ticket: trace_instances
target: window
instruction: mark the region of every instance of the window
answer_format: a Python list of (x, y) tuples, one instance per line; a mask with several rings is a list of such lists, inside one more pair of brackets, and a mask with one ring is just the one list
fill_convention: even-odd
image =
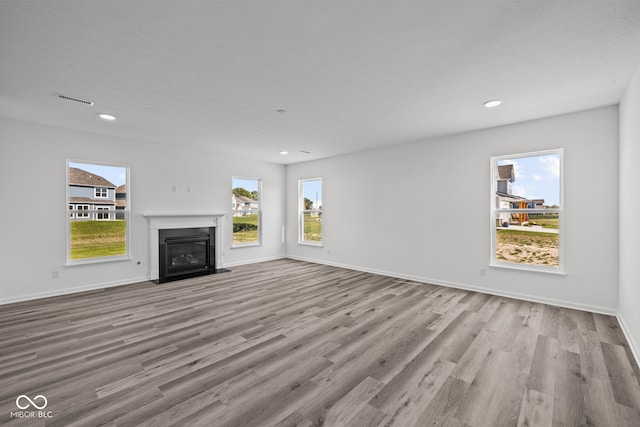
[(89, 206), (87, 205), (81, 205), (79, 204), (75, 205), (71, 205), (70, 203), (69, 208), (69, 218), (73, 219), (74, 218), (88, 218), (89, 216), (88, 212)]
[(95, 199), (96, 198), (108, 198), (108, 189), (103, 187), (96, 187), (94, 190)]
[(261, 203), (262, 181), (259, 179), (255, 179), (232, 177), (232, 205), (233, 227), (233, 234), (232, 247), (237, 247), (251, 245), (256, 245), (261, 243)]
[[(128, 167), (121, 165), (109, 165), (68, 161), (67, 166), (67, 192), (68, 220), (67, 263), (74, 264), (128, 258), (129, 250), (128, 245), (129, 237), (129, 200), (126, 194), (128, 175)], [(116, 202), (116, 188), (119, 188), (121, 197)]]
[(111, 219), (109, 214), (109, 210), (111, 210), (107, 207), (97, 207), (97, 213), (96, 219), (99, 220), (107, 220)]
[(317, 245), (322, 245), (322, 178), (317, 178), (313, 179), (299, 180), (299, 243)]
[(491, 202), (492, 256), (491, 265), (543, 271), (564, 272), (564, 260), (562, 248), (563, 228), (563, 188), (562, 184), (563, 164), (563, 150), (552, 150), (548, 151), (496, 157), (491, 158)]

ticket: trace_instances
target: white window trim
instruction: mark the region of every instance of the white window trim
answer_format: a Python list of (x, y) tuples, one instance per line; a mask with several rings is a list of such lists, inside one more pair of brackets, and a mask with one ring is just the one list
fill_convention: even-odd
[[(324, 224), (322, 224), (322, 229), (321, 240), (320, 242), (304, 240), (304, 213), (317, 213), (322, 216), (323, 211), (320, 209), (304, 210), (304, 183), (311, 181), (323, 181), (321, 177), (315, 178), (298, 179), (298, 244), (319, 247), (323, 247), (324, 237)], [(324, 194), (324, 187), (322, 187), (322, 191)]]
[[(109, 189), (106, 187), (94, 187), (94, 198), (99, 199), (108, 199), (109, 197)], [(103, 193), (102, 189), (103, 191), (104, 189), (104, 196), (102, 195)], [(97, 190), (101, 190), (100, 192)]]
[[(239, 179), (257, 181), (258, 183), (258, 210), (244, 209), (232, 209), (231, 223), (231, 249), (243, 248), (261, 246), (263, 245), (262, 236), (262, 186), (262, 178), (255, 178), (236, 176), (232, 176), (232, 191), (233, 189), (233, 179)], [(258, 214), (258, 242), (236, 243), (233, 242), (233, 219), (236, 213), (249, 214)]]
[(90, 205), (88, 204), (75, 204), (69, 206), (73, 206), (71, 212), (73, 216), (69, 218), (84, 219), (89, 219), (91, 218), (90, 211)]
[[(72, 260), (70, 256), (70, 250), (71, 246), (70, 237), (70, 226), (72, 218), (66, 214), (66, 261), (65, 266), (70, 267), (81, 265), (95, 264), (118, 261), (128, 261), (132, 260), (131, 253), (132, 242), (131, 237), (131, 207), (130, 166), (126, 163), (119, 163), (101, 162), (92, 160), (72, 159), (67, 159), (65, 173), (66, 205), (70, 206), (69, 200), (70, 196), (69, 185), (69, 172), (70, 163), (98, 165), (120, 167), (126, 169), (126, 177), (125, 182), (127, 186), (126, 191), (126, 208), (118, 211), (124, 215), (126, 223), (126, 249), (125, 254), (117, 256), (110, 256)], [(90, 209), (87, 213), (91, 214), (98, 211)]]
[[(111, 220), (111, 211), (110, 207), (106, 206), (96, 206), (96, 211), (95, 219), (100, 221)], [(106, 212), (107, 217), (105, 218), (100, 218), (100, 216), (105, 214)]]
[[(564, 242), (566, 234), (565, 232), (566, 216), (564, 208), (564, 149), (554, 149), (533, 152), (496, 156), (490, 158), (490, 176), (491, 180), (490, 187), (490, 213), (489, 217), (490, 231), (490, 259), (489, 266), (499, 268), (564, 275), (566, 274), (565, 246)], [(501, 160), (511, 160), (528, 157), (550, 155), (555, 155), (560, 154), (560, 175), (559, 204), (560, 208), (556, 209), (498, 209), (496, 206), (496, 184), (497, 180), (495, 175), (497, 162)], [(558, 247), (559, 267), (549, 267), (500, 261), (496, 260), (496, 215), (499, 213), (519, 213), (517, 212), (536, 213), (557, 213), (559, 216), (559, 236)]]

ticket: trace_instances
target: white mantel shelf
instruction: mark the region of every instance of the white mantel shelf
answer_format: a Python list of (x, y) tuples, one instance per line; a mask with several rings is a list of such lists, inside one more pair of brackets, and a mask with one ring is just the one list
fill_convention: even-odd
[(149, 219), (149, 241), (150, 269), (149, 274), (150, 280), (157, 280), (159, 277), (159, 235), (158, 230), (165, 229), (188, 228), (215, 227), (215, 257), (216, 269), (222, 269), (222, 219), (226, 215), (223, 213), (199, 212), (149, 212), (142, 215)]

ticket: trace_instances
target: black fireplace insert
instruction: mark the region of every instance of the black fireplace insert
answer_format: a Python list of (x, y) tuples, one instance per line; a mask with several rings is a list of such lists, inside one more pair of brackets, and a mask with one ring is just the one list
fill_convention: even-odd
[(215, 227), (164, 229), (159, 230), (159, 276), (158, 283), (162, 283), (192, 277), (216, 273), (215, 256)]

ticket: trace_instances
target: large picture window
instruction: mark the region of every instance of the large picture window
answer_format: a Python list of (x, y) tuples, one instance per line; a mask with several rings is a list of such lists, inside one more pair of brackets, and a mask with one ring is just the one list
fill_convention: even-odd
[(68, 219), (67, 262), (71, 264), (127, 258), (129, 254), (128, 235), (129, 201), (127, 197), (128, 182), (128, 168), (123, 165), (109, 165), (68, 161), (67, 166), (67, 193)]
[(322, 178), (316, 178), (299, 180), (299, 242), (305, 244), (322, 245)]
[(564, 220), (563, 209), (563, 150), (552, 150), (540, 152), (494, 157), (491, 160), (491, 206), (492, 254), (491, 265), (498, 266), (556, 272), (564, 272), (563, 244), (562, 246)]
[(232, 205), (233, 227), (233, 237), (232, 246), (235, 247), (251, 245), (256, 245), (261, 243), (261, 205), (262, 181), (259, 179), (255, 179), (232, 177)]

